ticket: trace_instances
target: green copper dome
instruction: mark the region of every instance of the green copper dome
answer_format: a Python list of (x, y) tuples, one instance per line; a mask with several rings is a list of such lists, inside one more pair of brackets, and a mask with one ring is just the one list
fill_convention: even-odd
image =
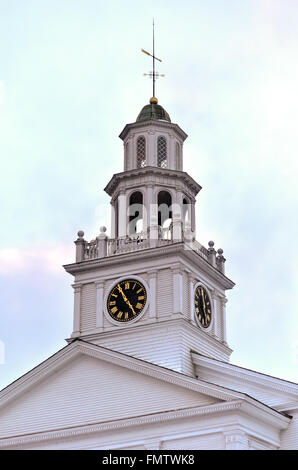
[(171, 122), (170, 116), (169, 115), (162, 106), (159, 105), (156, 98), (151, 98), (150, 103), (150, 104), (144, 106), (138, 116), (136, 120), (136, 122), (152, 120), (161, 120)]

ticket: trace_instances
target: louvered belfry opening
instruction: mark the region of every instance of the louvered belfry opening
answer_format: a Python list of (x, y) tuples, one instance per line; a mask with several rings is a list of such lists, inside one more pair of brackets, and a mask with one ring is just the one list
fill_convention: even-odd
[(161, 136), (159, 136), (157, 142), (157, 166), (161, 168), (167, 168), (167, 142), (165, 137)]
[(146, 141), (144, 136), (140, 136), (137, 140), (137, 168), (142, 168), (146, 166)]

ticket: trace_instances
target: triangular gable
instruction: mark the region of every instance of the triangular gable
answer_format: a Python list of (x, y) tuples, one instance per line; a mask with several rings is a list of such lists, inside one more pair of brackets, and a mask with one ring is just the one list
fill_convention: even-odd
[[(5, 437), (94, 423), (123, 419), (134, 416), (148, 415), (154, 413), (204, 406), (220, 402), (219, 396), (211, 396), (207, 389), (203, 392), (195, 379), (182, 376), (178, 373), (161, 368), (101, 347), (78, 341), (51, 358), (17, 381), (2, 391), (2, 405), (0, 409), (0, 437)], [(220, 395), (219, 391), (215, 389), (213, 395)]]

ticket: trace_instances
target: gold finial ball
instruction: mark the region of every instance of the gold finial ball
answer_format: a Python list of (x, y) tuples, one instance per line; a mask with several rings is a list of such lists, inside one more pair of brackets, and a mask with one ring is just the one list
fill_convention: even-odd
[(151, 97), (149, 102), (151, 103), (149, 104), (158, 104), (158, 99), (155, 97)]

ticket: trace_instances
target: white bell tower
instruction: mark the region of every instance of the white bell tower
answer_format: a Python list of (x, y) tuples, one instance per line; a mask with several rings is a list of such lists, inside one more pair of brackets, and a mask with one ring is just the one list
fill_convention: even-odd
[(201, 188), (190, 176), (183, 172), (183, 144), (187, 136), (178, 125), (172, 123), (168, 114), (157, 102), (157, 98), (151, 98), (150, 104), (144, 106), (139, 114), (135, 123), (126, 125), (119, 137), (124, 141), (124, 172), (114, 175), (104, 190), (111, 196), (112, 214), (112, 238), (119, 238), (129, 236), (137, 236), (154, 240), (158, 240), (158, 230), (163, 230), (164, 237), (170, 236), (167, 232), (171, 229), (176, 240), (182, 240), (182, 229), (181, 222), (188, 223), (190, 229), (195, 232), (195, 197)]
[[(158, 103), (156, 98), (151, 98), (150, 103), (143, 107), (135, 122), (126, 125), (120, 135), (124, 145), (124, 171), (114, 175), (104, 189), (111, 198), (112, 216), (112, 232), (108, 237), (103, 226), (98, 236), (89, 242), (84, 239), (84, 234), (81, 230), (76, 241), (76, 262), (64, 268), (74, 276), (74, 329), (69, 341), (77, 337), (190, 375), (194, 373), (191, 358), (191, 351), (228, 362), (231, 351), (227, 344), (226, 335), (225, 291), (235, 285), (224, 273), (225, 258), (221, 249), (215, 251), (213, 242), (209, 242), (208, 250), (195, 240), (195, 209), (196, 197), (202, 187), (189, 175), (183, 171), (183, 144), (187, 136), (179, 126), (171, 122), (169, 115)], [(138, 304), (133, 304), (134, 293), (129, 290), (134, 288), (140, 292)], [(128, 311), (123, 313), (117, 302), (119, 298)]]

